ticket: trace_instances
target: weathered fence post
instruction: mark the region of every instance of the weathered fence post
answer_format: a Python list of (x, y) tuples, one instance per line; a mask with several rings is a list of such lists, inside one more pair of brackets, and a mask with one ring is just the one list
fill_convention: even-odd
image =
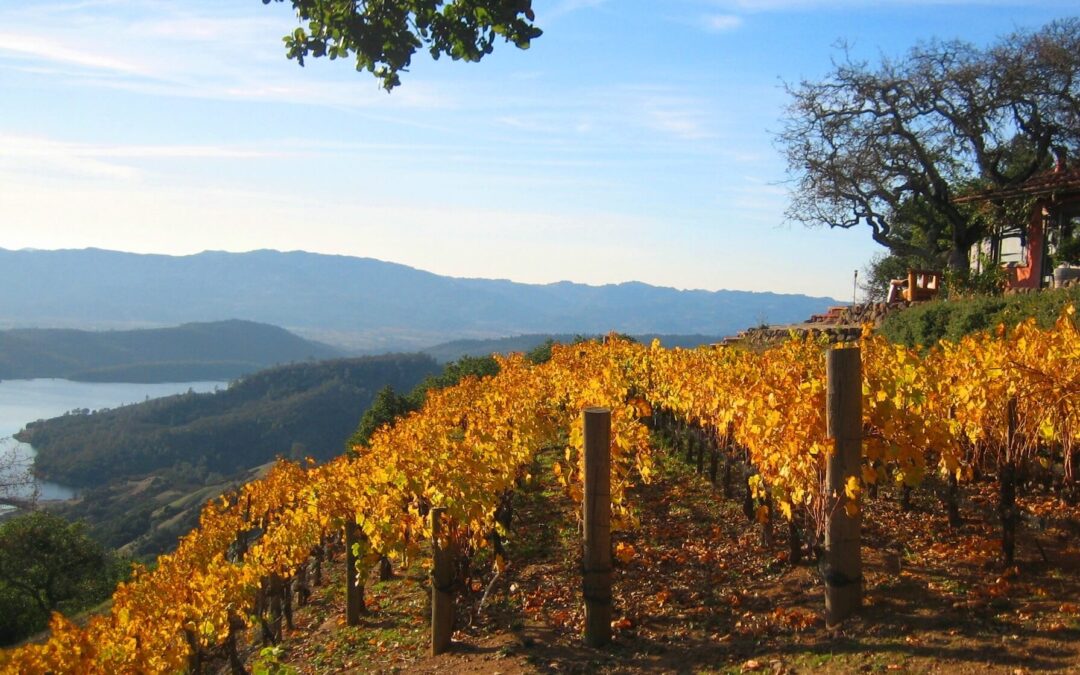
[(858, 610), (862, 602), (862, 572), (860, 542), (861, 516), (857, 510), (852, 517), (845, 507), (850, 499), (845, 495), (848, 478), (860, 476), (862, 419), (861, 410), (862, 387), (860, 350), (856, 348), (830, 349), (827, 355), (827, 433), (835, 442), (835, 449), (828, 459), (826, 478), (828, 505), (828, 520), (826, 530), (824, 568), (826, 595), (826, 623), (830, 626), (838, 624)]
[(358, 578), (357, 561), (358, 563), (357, 549), (360, 543), (355, 517), (350, 514), (345, 523), (345, 556), (346, 578), (346, 622), (349, 627), (359, 625), (361, 613), (365, 613), (363, 580)]
[(611, 508), (610, 487), (610, 449), (611, 415), (607, 408), (588, 408), (583, 411), (585, 448), (584, 463), (585, 478), (583, 512), (584, 539), (583, 560), (583, 592), (585, 603), (585, 642), (594, 647), (606, 645), (611, 639), (612, 594), (611, 585), (611, 573), (612, 563), (610, 529)]
[(431, 508), (432, 552), (433, 561), (432, 574), (432, 595), (431, 656), (439, 655), (449, 650), (452, 636), (454, 609), (452, 592), (453, 576), (453, 553), (449, 544), (444, 547), (440, 546), (439, 540), (443, 532), (443, 522), (446, 510), (444, 507)]

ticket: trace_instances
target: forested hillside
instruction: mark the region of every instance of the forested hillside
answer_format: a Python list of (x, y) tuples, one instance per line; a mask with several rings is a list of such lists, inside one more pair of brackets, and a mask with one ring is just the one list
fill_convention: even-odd
[(91, 331), (68, 329), (16, 329), (0, 331), (0, 379), (18, 379), (52, 377), (89, 381), (144, 382), (227, 380), (277, 364), (342, 356), (335, 348), (301, 338), (279, 327), (247, 321), (228, 320), (208, 323), (190, 323), (168, 328), (135, 330)]
[(18, 436), (38, 449), (36, 468), (40, 475), (74, 486), (85, 487), (120, 478), (165, 469), (183, 462), (225, 475), (267, 462), (277, 455), (308, 455), (324, 460), (339, 454), (377, 390), (386, 385), (406, 391), (437, 369), (433, 360), (423, 355), (392, 355), (281, 366), (250, 375), (221, 392), (203, 394), (189, 393), (84, 415), (74, 414), (29, 424)]

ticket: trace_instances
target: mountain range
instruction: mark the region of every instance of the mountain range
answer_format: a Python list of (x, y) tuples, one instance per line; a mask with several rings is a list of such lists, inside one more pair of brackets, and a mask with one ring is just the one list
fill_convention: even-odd
[(605, 332), (726, 335), (760, 322), (781, 323), (800, 321), (836, 302), (830, 298), (743, 291), (680, 290), (634, 282), (596, 286), (567, 282), (538, 285), (499, 280), (446, 277), (398, 264), (368, 258), (267, 250), (238, 253), (210, 251), (184, 256), (127, 253), (97, 249), (37, 250), (0, 250), (0, 266), (6, 277), (0, 288), (0, 327), (134, 328), (237, 319), (273, 324), (324, 342), (368, 352), (417, 349), (456, 339), (483, 339), (534, 333), (601, 334)]

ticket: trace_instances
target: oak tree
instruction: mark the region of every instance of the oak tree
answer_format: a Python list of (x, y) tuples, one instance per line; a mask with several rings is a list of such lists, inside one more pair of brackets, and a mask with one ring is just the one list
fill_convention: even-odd
[[(875, 65), (852, 59), (846, 51), (824, 79), (787, 86), (790, 101), (778, 139), (787, 159), (793, 186), (788, 218), (805, 224), (844, 228), (868, 226), (875, 241), (901, 256), (939, 259), (961, 273), (968, 268), (967, 250), (985, 235), (990, 222), (956, 200), (957, 196), (978, 189), (1016, 186), (1052, 164), (1055, 155), (1075, 154), (1080, 145), (1080, 18), (1058, 20), (1036, 31), (1018, 31), (983, 49), (961, 41), (934, 41), (912, 48), (902, 60), (884, 59)], [(928, 228), (921, 247), (910, 235), (911, 226)], [(942, 238), (947, 242), (946, 250), (935, 250)], [(914, 212), (919, 223), (904, 222)]]
[(44, 628), (52, 611), (75, 612), (99, 602), (110, 594), (115, 585), (125, 574), (124, 563), (91, 539), (79, 523), (70, 523), (58, 516), (42, 511), (36, 511), (11, 519), (0, 526), (0, 644), (9, 644)]

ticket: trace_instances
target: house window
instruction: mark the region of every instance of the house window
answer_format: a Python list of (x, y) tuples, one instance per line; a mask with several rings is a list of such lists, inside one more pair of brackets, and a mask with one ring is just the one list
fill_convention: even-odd
[(1025, 243), (1019, 235), (1003, 237), (1000, 241), (999, 250), (999, 262), (1002, 264), (1013, 264), (1016, 266), (1022, 267), (1026, 265), (1026, 250)]

